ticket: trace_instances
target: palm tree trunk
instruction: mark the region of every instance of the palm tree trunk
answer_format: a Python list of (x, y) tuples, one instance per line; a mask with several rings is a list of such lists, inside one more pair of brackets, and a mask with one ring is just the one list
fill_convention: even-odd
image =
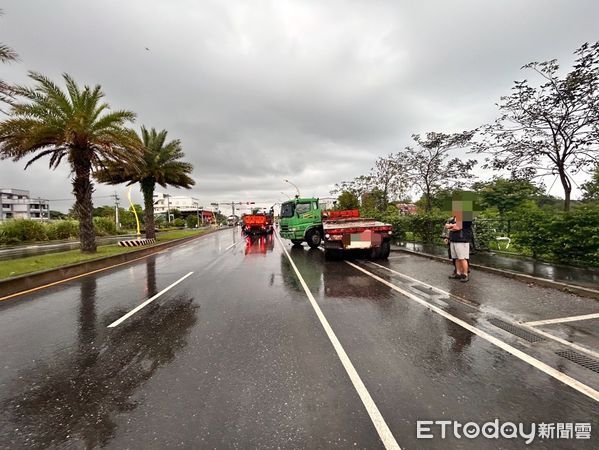
[(145, 179), (141, 181), (141, 188), (144, 198), (145, 227), (145, 234), (147, 239), (152, 239), (156, 237), (155, 231), (154, 210), (154, 206), (153, 195), (155, 187), (155, 181), (152, 179)]
[(92, 200), (93, 184), (90, 177), (91, 171), (91, 162), (88, 153), (82, 150), (77, 149), (72, 151), (75, 153), (73, 161), (75, 176), (73, 182), (73, 190), (76, 200), (75, 207), (79, 221), (79, 230), (81, 246), (81, 251), (87, 253), (95, 253), (97, 249), (95, 239), (95, 233), (93, 221), (93, 205)]

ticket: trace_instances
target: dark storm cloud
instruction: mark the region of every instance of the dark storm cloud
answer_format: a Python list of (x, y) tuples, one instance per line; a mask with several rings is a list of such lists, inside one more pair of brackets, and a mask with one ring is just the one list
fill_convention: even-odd
[[(526, 76), (518, 68), (529, 61), (557, 58), (568, 66), (572, 51), (583, 42), (596, 40), (595, 26), (599, 11), (596, 2), (527, 1), (479, 2), (475, 0), (422, 2), (372, 1), (267, 1), (245, 2), (195, 1), (106, 1), (102, 2), (11, 0), (4, 2), (5, 15), (0, 21), (0, 41), (12, 45), (20, 54), (22, 62), (2, 67), (4, 79), (26, 83), (26, 69), (38, 70), (56, 79), (67, 71), (82, 83), (101, 84), (112, 107), (131, 109), (138, 113), (137, 127), (141, 124), (167, 129), (171, 138), (181, 138), (189, 160), (194, 164), (197, 185), (192, 192), (206, 203), (220, 199), (273, 201), (294, 190), (282, 181), (286, 177), (300, 186), (305, 194), (327, 195), (333, 183), (367, 172), (376, 157), (406, 146), (412, 133), (431, 131), (455, 131), (475, 127), (495, 117), (494, 102), (511, 88), (512, 81)], [(42, 162), (24, 173), (21, 163), (0, 162), (0, 185), (24, 188), (52, 198), (69, 197), (68, 169), (48, 173)], [(113, 191), (114, 187), (97, 186), (98, 204)]]

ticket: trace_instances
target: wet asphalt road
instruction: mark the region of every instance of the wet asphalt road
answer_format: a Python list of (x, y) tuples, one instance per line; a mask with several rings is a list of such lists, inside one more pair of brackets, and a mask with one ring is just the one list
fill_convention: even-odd
[[(434, 439), (416, 439), (416, 420), (493, 421), (535, 423), (591, 423), (591, 440), (535, 439), (532, 448), (596, 448), (599, 434), (599, 402), (490, 342), (487, 335), (595, 391), (599, 390), (599, 374), (555, 353), (572, 349), (593, 362), (599, 347), (599, 319), (571, 321), (517, 329), (537, 336), (533, 343), (498, 326), (599, 313), (599, 302), (485, 273), (474, 273), (468, 285), (447, 280), (448, 265), (395, 252), (386, 263), (358, 262), (325, 262), (322, 251), (297, 248), (270, 238), (246, 242), (235, 228), (209, 235), (131, 264), (72, 281), (0, 303), (0, 448), (276, 448), (383, 448), (383, 442), (283, 249), (287, 250), (398, 444), (403, 448), (524, 448), (523, 439), (441, 439), (437, 428)], [(114, 328), (107, 326), (190, 272), (194, 273)], [(436, 312), (435, 308), (475, 329), (476, 333)]]

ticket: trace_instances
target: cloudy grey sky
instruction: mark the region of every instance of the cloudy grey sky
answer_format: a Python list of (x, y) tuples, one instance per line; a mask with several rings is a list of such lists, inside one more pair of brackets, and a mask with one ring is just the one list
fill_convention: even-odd
[[(475, 127), (496, 117), (495, 101), (511, 89), (513, 81), (527, 76), (519, 68), (527, 62), (557, 58), (566, 69), (572, 61), (572, 51), (585, 41), (598, 41), (599, 1), (510, 0), (494, 1), (466, 0), (404, 1), (313, 0), (295, 1), (151, 0), (3, 0), (4, 15), (0, 20), (0, 42), (13, 46), (22, 61), (0, 68), (3, 80), (26, 83), (28, 70), (39, 71), (57, 80), (66, 71), (82, 83), (101, 84), (112, 107), (131, 109), (139, 115), (135, 124), (167, 129), (171, 138), (181, 138), (187, 158), (194, 164), (195, 188), (189, 192), (205, 203), (226, 200), (272, 203), (286, 198), (281, 191), (293, 194), (293, 188), (282, 181), (285, 177), (297, 184), (304, 195), (327, 196), (333, 184), (367, 172), (376, 158), (409, 145), (411, 133), (459, 131)], [(23, 172), (24, 163), (0, 162), (0, 187), (22, 188), (51, 199), (71, 198), (68, 167), (51, 172), (43, 160)], [(95, 204), (109, 203), (114, 187), (97, 185)], [(52, 209), (68, 209), (72, 201), (52, 203)], [(558, 182), (551, 193), (561, 194)], [(126, 188), (118, 186), (121, 197)]]

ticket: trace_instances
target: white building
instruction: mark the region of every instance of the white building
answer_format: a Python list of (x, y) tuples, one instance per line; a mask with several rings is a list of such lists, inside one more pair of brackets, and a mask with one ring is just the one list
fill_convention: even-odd
[(337, 200), (337, 198), (327, 197), (322, 197), (324, 198), (319, 198), (319, 204), (320, 208), (327, 210), (333, 209)]
[(154, 210), (155, 214), (166, 214), (168, 210), (176, 209), (182, 212), (196, 212), (203, 209), (197, 198), (186, 196), (174, 196), (162, 193), (157, 193), (153, 195), (154, 201)]
[(40, 198), (30, 198), (30, 191), (12, 188), (10, 189), (0, 189), (0, 221), (8, 219), (29, 219), (36, 220), (49, 219), (49, 200)]

